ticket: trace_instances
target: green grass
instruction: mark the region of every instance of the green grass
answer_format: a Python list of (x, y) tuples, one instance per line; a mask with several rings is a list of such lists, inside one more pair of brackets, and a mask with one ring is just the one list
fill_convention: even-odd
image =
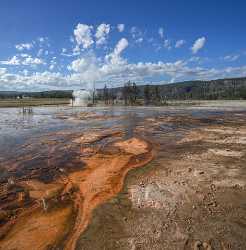
[(0, 108), (3, 107), (20, 107), (37, 106), (56, 105), (66, 105), (70, 103), (70, 99), (60, 98), (29, 98), (27, 99), (0, 99)]

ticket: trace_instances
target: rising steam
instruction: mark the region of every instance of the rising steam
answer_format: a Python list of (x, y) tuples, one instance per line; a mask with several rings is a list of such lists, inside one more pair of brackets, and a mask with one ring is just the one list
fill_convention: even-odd
[(93, 91), (85, 90), (76, 90), (74, 91), (73, 92), (73, 106), (86, 106), (91, 102), (93, 93), (91, 92)]

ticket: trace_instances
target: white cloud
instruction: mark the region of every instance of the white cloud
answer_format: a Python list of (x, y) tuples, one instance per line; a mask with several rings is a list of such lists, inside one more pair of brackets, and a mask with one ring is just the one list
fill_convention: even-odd
[(131, 27), (130, 33), (134, 36), (135, 33), (137, 33), (138, 29), (136, 26), (132, 26), (134, 27)]
[(54, 69), (55, 65), (53, 64), (52, 63), (49, 67), (49, 70), (53, 71), (52, 70)]
[(10, 59), (6, 61), (0, 61), (0, 64), (5, 65), (19, 66), (20, 65), (28, 65), (32, 66), (36, 65), (45, 64), (45, 63), (42, 59), (38, 58), (32, 58), (30, 55), (26, 54), (21, 54), (20, 57), (14, 56)]
[(24, 69), (22, 72), (24, 76), (27, 76), (29, 72), (28, 70)]
[(102, 45), (106, 43), (106, 40), (108, 35), (110, 31), (110, 24), (107, 24), (104, 23), (100, 24), (97, 28), (95, 36), (96, 38), (96, 44), (98, 45)]
[(202, 59), (200, 57), (195, 56), (191, 57), (188, 61), (189, 62), (198, 62)]
[[(37, 56), (22, 50), (28, 50), (33, 48), (25, 44), (19, 44), (18, 48), (21, 52), (5, 61), (0, 61), (0, 64), (7, 65), (5, 69), (0, 67), (0, 89), (24, 89), (28, 90), (63, 89), (69, 89), (85, 87), (96, 81), (100, 88), (109, 81), (114, 85), (120, 85), (126, 81), (131, 80), (135, 81), (139, 83), (149, 82), (153, 79), (159, 79), (167, 82), (180, 80), (199, 79), (210, 79), (220, 77), (226, 77), (241, 76), (246, 74), (246, 66), (236, 67), (229, 67), (222, 69), (200, 67), (205, 59), (195, 55), (187, 60), (179, 60), (172, 62), (161, 61), (157, 62), (141, 62), (131, 63), (123, 56), (123, 52), (129, 47), (129, 41), (125, 38), (120, 39), (114, 48), (100, 51), (100, 57), (95, 54), (99, 53), (92, 44), (101, 45), (106, 43), (111, 29), (111, 25), (103, 23), (99, 25), (93, 33), (93, 26), (78, 23), (74, 31), (74, 38), (69, 48), (58, 48), (60, 55), (72, 58), (66, 58), (59, 56), (51, 58), (52, 50), (47, 51), (48, 42), (48, 38), (40, 37), (32, 42), (30, 46), (35, 46)], [(148, 38), (146, 34), (136, 27), (132, 27), (130, 31), (130, 36), (129, 40), (132, 45), (146, 41), (154, 45), (157, 40), (159, 46), (164, 47), (169, 50), (173, 47), (180, 48), (185, 44), (185, 40), (179, 40), (172, 44), (170, 39), (165, 39), (163, 28), (159, 28), (158, 33), (161, 38), (161, 44), (159, 39)], [(204, 46), (206, 41), (205, 36), (197, 39), (191, 49), (194, 55)], [(240, 56), (235, 54), (220, 58), (226, 61), (236, 61)], [(123, 32), (125, 28), (124, 24), (118, 24), (117, 28), (119, 32)], [(66, 73), (59, 73), (65, 65), (67, 68)], [(50, 54), (44, 60), (39, 57)], [(41, 68), (46, 70), (43, 72), (39, 72)], [(11, 64), (18, 67), (9, 67)]]
[(39, 49), (37, 55), (38, 57), (42, 56), (44, 50), (43, 49)]
[(46, 39), (43, 37), (39, 37), (38, 40), (40, 43), (44, 43)]
[(74, 57), (80, 55), (80, 50), (78, 46), (77, 45), (74, 49), (73, 47), (73, 52), (68, 52), (68, 49), (66, 48), (62, 48), (61, 51), (60, 55), (62, 56), (69, 57)]
[(142, 35), (142, 32), (135, 26), (133, 26), (130, 31), (130, 32), (132, 36), (132, 38), (136, 39), (138, 37)]
[(127, 39), (126, 38), (122, 38), (117, 44), (114, 50), (114, 53), (118, 55), (122, 53), (122, 51), (126, 49), (127, 48), (129, 44)]
[(80, 58), (73, 61), (69, 67), (68, 65), (68, 69), (71, 70), (75, 71), (76, 72), (83, 72), (87, 70), (89, 66), (90, 67), (93, 63), (94, 64), (91, 57), (87, 57), (83, 58)]
[(37, 39), (38, 45), (41, 47), (48, 46), (46, 47), (50, 47), (49, 38), (47, 37), (40, 37), (38, 38)]
[(180, 48), (185, 44), (185, 40), (178, 40), (177, 42), (176, 40), (175, 48)]
[(56, 59), (58, 58), (54, 57), (53, 57), (50, 62), (49, 69), (51, 71), (53, 71), (54, 70), (56, 65), (57, 65)]
[[(87, 55), (89, 56), (80, 59), (73, 62), (71, 74), (64, 75), (60, 73), (47, 71), (32, 73), (31, 72), (24, 74), (24, 70), (20, 73), (16, 74), (10, 73), (4, 68), (0, 69), (0, 89), (3, 90), (23, 89), (28, 90), (67, 89), (76, 89), (89, 86), (96, 80), (98, 87), (103, 87), (103, 85), (109, 81), (116, 86), (122, 85), (126, 80), (132, 80), (141, 83), (148, 82), (153, 77), (158, 77), (165, 80), (166, 82), (193, 79), (207, 80), (222, 77), (234, 77), (241, 76), (246, 74), (246, 66), (236, 67), (229, 67), (222, 69), (195, 67), (189, 67), (187, 63), (184, 61), (179, 60), (175, 62), (158, 62), (154, 63), (148, 62), (128, 63), (127, 60), (122, 60), (120, 64), (114, 64), (110, 61), (105, 61), (103, 62), (92, 54)], [(121, 43), (121, 46), (116, 46), (114, 53), (121, 53), (126, 46)], [(50, 70), (54, 70), (51, 67)]]
[(112, 53), (106, 55), (103, 62), (92, 53), (90, 53), (85, 56), (75, 60), (68, 66), (68, 69), (77, 73), (81, 81), (89, 84), (96, 80), (101, 80), (111, 78), (112, 74), (116, 74), (121, 72), (121, 68), (128, 62), (121, 57), (121, 53), (128, 47), (128, 42), (126, 38), (122, 38), (116, 45)]
[(85, 56), (75, 60), (68, 66), (68, 69), (73, 72), (76, 72), (71, 74), (70, 78), (74, 80), (78, 80), (78, 81), (87, 85), (87, 86), (93, 83), (93, 81), (101, 79), (99, 70), (100, 68), (100, 63), (98, 59), (95, 55), (90, 53)]
[(21, 51), (26, 50), (31, 50), (33, 48), (33, 44), (31, 43), (21, 43), (23, 44), (18, 44), (15, 46), (17, 50)]
[(133, 26), (130, 31), (131, 35), (134, 40), (135, 43), (139, 44), (143, 42), (143, 40), (144, 40), (142, 31), (137, 27), (135, 26)]
[(166, 39), (164, 42), (164, 47), (169, 50), (171, 50), (172, 49), (171, 42), (170, 40)]
[(158, 35), (159, 34), (161, 38), (164, 38), (164, 31), (163, 27), (160, 27), (158, 31)]
[(204, 37), (200, 37), (202, 38), (199, 38), (196, 40), (191, 48), (193, 54), (196, 54), (199, 50), (203, 48), (206, 42), (206, 38)]
[(122, 67), (126, 62), (125, 60), (121, 58), (121, 53), (126, 49), (128, 45), (128, 41), (123, 37), (116, 45), (114, 49), (110, 54), (106, 55), (103, 61), (95, 56), (95, 54), (90, 52), (82, 57), (75, 60), (68, 66), (68, 70), (75, 73), (71, 73), (71, 79), (77, 79), (88, 86), (94, 81), (98, 81), (99, 80), (103, 81), (109, 78), (113, 73), (120, 72)]
[(125, 28), (125, 25), (123, 24), (119, 24), (118, 23), (117, 28), (119, 32), (123, 32)]
[(143, 38), (141, 37), (137, 39), (134, 41), (137, 43), (142, 43), (143, 42)]
[(75, 43), (74, 37), (72, 36), (70, 36), (69, 40), (71, 43)]
[(18, 60), (17, 56), (13, 56), (11, 59), (3, 61), (0, 61), (0, 64), (5, 65), (20, 65), (21, 64), (19, 58)]
[(225, 61), (231, 62), (235, 61), (239, 59), (240, 55), (228, 55), (223, 58)]
[(20, 63), (23, 65), (31, 65), (29, 66), (38, 65), (45, 64), (45, 63), (42, 59), (38, 58), (33, 58), (30, 56), (28, 57), (27, 57)]
[(116, 45), (114, 51), (110, 54), (105, 56), (106, 60), (110, 60), (111, 64), (121, 64), (123, 61), (121, 57), (121, 53), (127, 48), (129, 44), (127, 39), (126, 38), (122, 38)]
[(24, 57), (29, 57), (30, 55), (29, 54), (21, 53), (20, 56), (26, 58)]
[(6, 68), (0, 68), (0, 75), (2, 75), (6, 74), (7, 70)]
[(85, 49), (88, 49), (94, 42), (92, 36), (92, 32), (93, 26), (87, 26), (89, 25), (79, 23), (76, 27), (74, 31), (75, 40), (76, 40), (78, 46), (82, 46), (84, 50)]

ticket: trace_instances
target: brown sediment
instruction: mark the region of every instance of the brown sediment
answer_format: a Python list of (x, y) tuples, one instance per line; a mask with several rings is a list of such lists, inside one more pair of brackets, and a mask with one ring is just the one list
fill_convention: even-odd
[(73, 173), (69, 175), (70, 182), (79, 188), (79, 192), (77, 196), (78, 214), (75, 226), (66, 244), (65, 249), (70, 250), (75, 249), (77, 241), (88, 225), (93, 211), (96, 207), (114, 196), (121, 191), (125, 177), (129, 170), (146, 164), (153, 159), (154, 153), (150, 145), (144, 141), (136, 138), (134, 138), (121, 142), (113, 144), (120, 149), (120, 152), (115, 154), (101, 154), (99, 153), (87, 159), (84, 159), (87, 165), (86, 170)]
[(64, 187), (64, 184), (60, 182), (55, 183), (45, 184), (37, 180), (30, 180), (21, 182), (20, 183), (19, 185), (22, 186), (28, 190), (29, 190), (29, 194), (30, 198), (37, 199), (50, 199), (59, 196), (59, 192), (60, 194)]
[(120, 136), (121, 136), (124, 134), (120, 131), (106, 131), (103, 133), (99, 132), (97, 133), (95, 132), (91, 133), (87, 133), (78, 138), (76, 138), (73, 142), (77, 143), (81, 143), (85, 144), (98, 142), (106, 138)]
[(68, 229), (67, 224), (72, 214), (72, 205), (53, 210), (47, 213), (39, 208), (34, 209), (34, 208), (24, 215), (19, 217), (18, 219), (11, 229), (0, 243), (0, 249), (6, 250), (17, 249), (34, 249), (36, 250), (47, 249), (48, 247), (56, 245), (66, 234)]
[[(70, 250), (75, 249), (77, 240), (87, 227), (89, 223), (94, 209), (98, 206), (114, 196), (121, 191), (125, 177), (129, 170), (147, 164), (154, 157), (154, 152), (151, 144), (137, 138), (132, 138), (127, 140), (120, 140), (117, 142), (109, 144), (101, 150), (95, 150), (91, 149), (92, 153), (91, 157), (85, 157), (81, 156), (81, 160), (85, 165), (84, 169), (75, 171), (71, 173), (65, 172), (60, 173), (60, 177), (51, 183), (46, 184), (40, 181), (34, 179), (21, 181), (16, 180), (12, 185), (22, 189), (18, 194), (18, 200), (16, 202), (18, 209), (16, 216), (11, 216), (9, 220), (0, 229), (0, 249), (48, 249), (52, 247), (63, 247)], [(79, 141), (90, 144), (104, 139), (110, 137), (119, 137), (123, 133), (115, 132), (92, 135), (87, 138), (81, 137)], [(4, 213), (3, 217), (8, 217)], [(85, 146), (84, 149), (89, 148)]]

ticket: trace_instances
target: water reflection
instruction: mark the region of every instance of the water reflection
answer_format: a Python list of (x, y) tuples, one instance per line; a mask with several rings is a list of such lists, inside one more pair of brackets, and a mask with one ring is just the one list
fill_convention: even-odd
[[(17, 108), (4, 108), (0, 109), (0, 167), (3, 167), (6, 161), (13, 158), (17, 160), (19, 156), (31, 154), (36, 155), (46, 161), (45, 165), (51, 165), (52, 144), (48, 150), (46, 140), (43, 144), (42, 141), (45, 138), (53, 139), (57, 141), (62, 140), (59, 142), (61, 148), (59, 152), (63, 152), (63, 157), (67, 158), (72, 155), (72, 148), (64, 155), (66, 144), (66, 139), (65, 132), (69, 135), (81, 133), (95, 129), (105, 130), (110, 129), (119, 128), (125, 132), (125, 139), (132, 137), (135, 132), (135, 128), (140, 125), (145, 127), (143, 120), (149, 117), (154, 119), (163, 116), (173, 116), (179, 114), (186, 116), (190, 115), (203, 118), (212, 113), (218, 115), (217, 110), (203, 110), (195, 111), (191, 109), (160, 107), (89, 107), (91, 108), (79, 107), (59, 107), (37, 107), (33, 108), (32, 112), (22, 112)], [(103, 119), (60, 119), (59, 115), (65, 116), (69, 118), (76, 116), (82, 112), (95, 114)], [(171, 124), (165, 123), (160, 126), (162, 133), (167, 133), (175, 129)], [(27, 147), (22, 146), (28, 143), (33, 146), (33, 152)], [(189, 127), (189, 122), (182, 124), (182, 128)], [(58, 134), (62, 131), (63, 134), (59, 137)], [(176, 124), (175, 126), (180, 126)]]

